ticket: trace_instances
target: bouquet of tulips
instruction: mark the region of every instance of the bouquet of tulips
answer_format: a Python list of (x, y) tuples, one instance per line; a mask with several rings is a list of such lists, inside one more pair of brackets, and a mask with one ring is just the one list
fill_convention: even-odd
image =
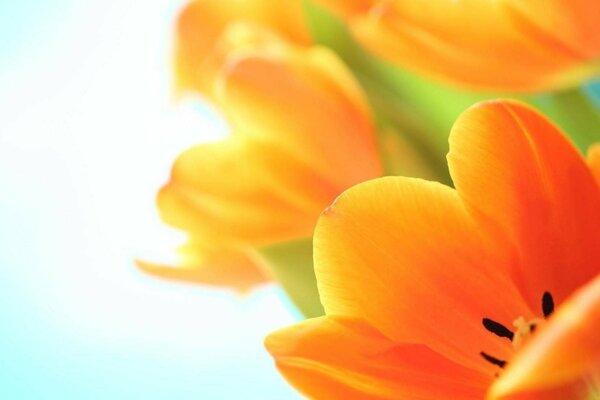
[(600, 77), (600, 2), (596, 0), (311, 0), (196, 0), (184, 7), (177, 22), (174, 70), (177, 94), (200, 94), (224, 114), (232, 133), (221, 141), (199, 144), (180, 155), (156, 201), (163, 221), (188, 234), (177, 265), (138, 262), (141, 269), (158, 277), (229, 287), (242, 292), (272, 280), (281, 286), (307, 319), (266, 337), (266, 346), (284, 377), (303, 394), (314, 399), (600, 399), (600, 143), (600, 103), (593, 79)]

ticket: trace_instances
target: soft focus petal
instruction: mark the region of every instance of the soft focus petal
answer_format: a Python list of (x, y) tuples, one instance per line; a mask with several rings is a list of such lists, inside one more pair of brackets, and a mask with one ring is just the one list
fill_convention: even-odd
[(506, 7), (512, 14), (517, 28), (535, 38), (540, 43), (545, 43), (550, 47), (554, 46), (558, 52), (562, 48), (589, 59), (598, 59), (600, 47), (600, 30), (597, 23), (600, 16), (600, 8), (596, 0), (556, 0), (546, 1), (540, 0), (525, 2), (517, 0), (506, 0)]
[(302, 17), (301, 1), (296, 0), (196, 0), (188, 4), (180, 14), (177, 24), (176, 63), (176, 72), (178, 87), (198, 90), (205, 93), (210, 91), (210, 87), (214, 74), (219, 67), (219, 62), (214, 59), (214, 52), (219, 50), (214, 47), (220, 42), (219, 38), (232, 24), (240, 22), (259, 25), (280, 35), (285, 39), (300, 44), (308, 44), (310, 39)]
[(222, 88), (219, 97), (220, 103), (236, 134), (261, 138), (271, 141), (293, 153), (321, 174), (339, 189), (336, 195), (351, 185), (382, 174), (372, 125), (363, 97), (356, 82), (334, 54), (324, 48), (314, 48), (285, 56), (285, 60), (261, 57), (250, 57), (237, 61), (223, 77)]
[(426, 344), (433, 350), (458, 363), (493, 374), (495, 367), (484, 361), (479, 351), (507, 359), (513, 350), (508, 340), (499, 338), (483, 329), (482, 318), (489, 317), (509, 327), (516, 315), (532, 316), (507, 274), (507, 268), (513, 261), (510, 251), (478, 228), (454, 190), (443, 185), (410, 178), (386, 177), (360, 184), (346, 191), (321, 216), (315, 232), (315, 268), (322, 302), (328, 315), (346, 315), (364, 319), (394, 341)]
[(566, 1), (562, 0), (534, 1), (507, 0), (497, 1), (463, 0), (459, 1), (437, 0), (418, 2), (410, 0), (372, 1), (370, 7), (364, 3), (359, 7), (340, 7), (338, 1), (319, 0), (347, 20), (358, 39), (367, 47), (382, 57), (413, 70), (444, 81), (480, 89), (513, 90), (541, 90), (575, 84), (600, 71), (600, 30), (597, 21), (600, 16), (600, 4), (594, 0)]
[(585, 161), (557, 128), (535, 111), (520, 103), (504, 101), (494, 101), (480, 104), (466, 111), (455, 123), (450, 136), (449, 168), (458, 192), (472, 214), (482, 225), (498, 232), (498, 240), (504, 236), (518, 251), (519, 260), (514, 276), (527, 297), (532, 308), (537, 310), (543, 293), (549, 290), (558, 305), (576, 289), (596, 275), (600, 269), (600, 191)]
[(362, 13), (367, 13), (376, 3), (377, 5), (378, 0), (314, 0), (315, 3), (323, 5), (336, 14), (344, 17), (349, 18)]
[(162, 218), (169, 224), (197, 235), (238, 241), (261, 246), (311, 235), (318, 215), (340, 193), (350, 185), (382, 174), (370, 117), (358, 86), (344, 66), (332, 53), (325, 49), (299, 50), (291, 48), (286, 52), (259, 56), (253, 53), (237, 54), (226, 67), (219, 79), (218, 101), (231, 125), (233, 134), (224, 141), (196, 146), (180, 156), (174, 165), (170, 181), (160, 192), (158, 200)]
[(144, 272), (166, 279), (195, 283), (229, 287), (244, 291), (253, 286), (270, 280), (271, 278), (264, 268), (262, 268), (248, 252), (232, 247), (212, 247), (208, 241), (202, 240), (191, 240), (185, 245), (178, 249), (178, 262), (174, 265), (167, 265), (138, 260), (137, 265)]
[(594, 144), (588, 151), (587, 161), (590, 168), (600, 188), (600, 144)]
[(480, 400), (491, 380), (490, 376), (460, 366), (444, 358), (422, 345), (401, 344), (393, 343), (370, 326), (353, 319), (322, 317), (305, 321), (295, 326), (271, 334), (266, 340), (266, 347), (274, 357), (278, 368), (288, 381), (310, 398), (319, 399), (394, 399), (405, 398), (427, 400), (436, 400), (444, 398)]
[(232, 238), (258, 245), (264, 245), (275, 241), (311, 235), (318, 212), (337, 195), (336, 189), (318, 175), (308, 164), (276, 145), (240, 137), (230, 137), (220, 142), (198, 145), (183, 153), (174, 164), (170, 182), (160, 191), (157, 201), (162, 219), (172, 226), (200, 235), (226, 239)]
[(531, 391), (516, 393), (501, 397), (495, 397), (491, 394), (489, 392), (485, 400), (564, 400), (595, 400), (592, 396), (592, 398), (587, 397), (587, 390), (584, 384), (570, 384), (549, 389)]
[[(515, 393), (559, 387), (568, 383), (579, 384), (589, 384), (588, 390), (596, 390), (596, 395), (600, 394), (600, 276), (578, 291), (561, 306), (549, 322), (535, 337), (512, 361), (509, 367), (494, 384), (491, 389), (491, 396), (499, 398)], [(578, 397), (585, 400), (589, 397)]]

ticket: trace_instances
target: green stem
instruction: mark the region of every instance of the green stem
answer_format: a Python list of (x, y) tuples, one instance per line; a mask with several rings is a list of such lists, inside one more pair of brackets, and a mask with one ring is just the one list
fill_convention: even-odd
[(298, 308), (303, 315), (308, 318), (321, 316), (325, 313), (320, 301), (313, 265), (312, 239), (302, 239), (283, 243), (259, 249), (260, 253), (266, 261), (275, 278), (282, 286), (292, 301)]

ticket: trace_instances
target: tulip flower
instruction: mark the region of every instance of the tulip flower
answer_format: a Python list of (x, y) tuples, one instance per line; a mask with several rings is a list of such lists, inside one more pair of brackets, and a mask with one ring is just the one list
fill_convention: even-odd
[(595, 0), (535, 0), (531, 1), (509, 0), (493, 1), (463, 0), (459, 1), (437, 0), (422, 1), (400, 0), (381, 1), (369, 0), (340, 1), (336, 0), (315, 0), (345, 19), (357, 39), (366, 47), (379, 56), (408, 69), (448, 83), (475, 89), (519, 91), (536, 91), (562, 88), (576, 85), (587, 79), (600, 73), (600, 3)]
[(448, 162), (455, 189), (430, 181), (401, 177), (384, 177), (360, 184), (344, 192), (320, 217), (314, 235), (315, 270), (325, 315), (273, 333), (267, 338), (266, 345), (283, 375), (304, 394), (317, 399), (351, 398), (356, 399), (597, 399), (600, 374), (600, 239), (600, 147), (592, 148), (588, 164), (555, 126), (530, 107), (510, 100), (481, 103), (462, 113), (451, 131)]
[(180, 13), (177, 23), (175, 59), (176, 82), (178, 89), (183, 91), (187, 90), (198, 91), (210, 96), (215, 75), (222, 65), (223, 50), (220, 39), (233, 26), (239, 23), (256, 25), (261, 27), (265, 30), (274, 32), (285, 40), (300, 45), (308, 45), (310, 41), (308, 30), (303, 21), (302, 14), (301, 1), (297, 0), (227, 0), (223, 1), (197, 0), (189, 3)]
[(360, 88), (350, 73), (332, 52), (321, 47), (303, 48), (280, 41), (273, 45), (230, 51), (214, 83), (215, 93), (214, 101), (223, 112), (231, 128), (232, 134), (221, 141), (197, 145), (185, 152), (175, 161), (169, 182), (160, 190), (157, 201), (162, 219), (168, 224), (189, 234), (190, 242), (183, 250), (183, 259), (180, 265), (170, 266), (141, 263), (143, 269), (157, 275), (196, 282), (213, 283), (245, 289), (272, 277), (258, 250), (277, 244), (304, 239), (310, 240), (319, 213), (345, 189), (359, 182), (382, 175), (373, 124)]

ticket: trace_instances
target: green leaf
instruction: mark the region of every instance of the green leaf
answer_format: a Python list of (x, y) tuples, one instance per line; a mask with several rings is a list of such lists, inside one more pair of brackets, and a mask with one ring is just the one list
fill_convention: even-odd
[(312, 240), (307, 238), (299, 240), (291, 241), (259, 249), (260, 254), (263, 256), (274, 275), (276, 280), (280, 283), (292, 301), (298, 308), (305, 317), (310, 318), (324, 315), (324, 310), (320, 301), (313, 264)]

